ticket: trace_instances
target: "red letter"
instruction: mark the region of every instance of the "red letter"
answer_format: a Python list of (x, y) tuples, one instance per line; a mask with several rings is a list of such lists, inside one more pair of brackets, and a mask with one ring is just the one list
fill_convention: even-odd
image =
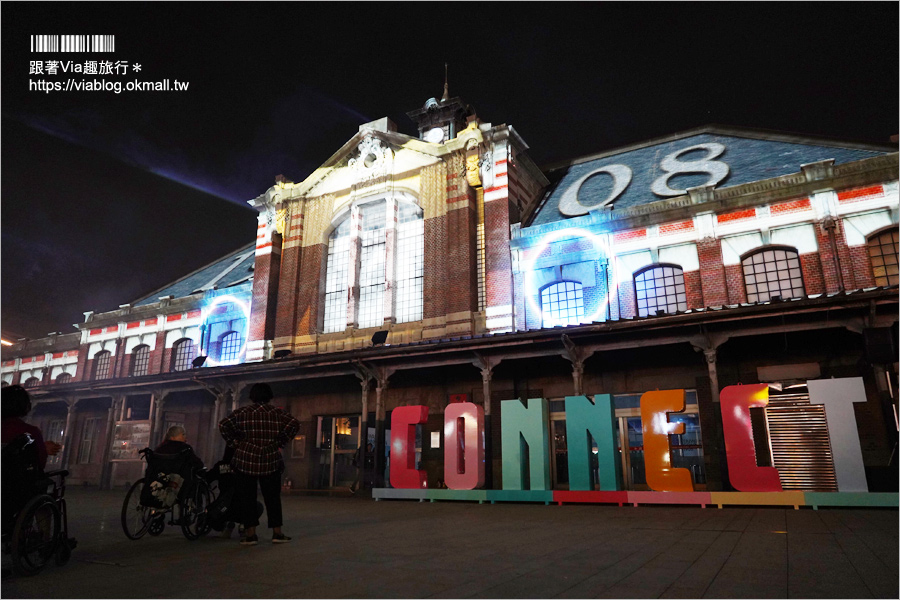
[(725, 444), (729, 475), (732, 486), (739, 491), (750, 492), (763, 492), (782, 491), (778, 470), (773, 467), (757, 467), (757, 459), (755, 450), (749, 408), (764, 407), (768, 405), (768, 384), (753, 384), (728, 386), (721, 390), (720, 396)]
[(450, 403), (445, 410), (444, 457), (444, 477), (448, 488), (458, 490), (476, 489), (483, 486), (485, 477), (484, 452), (484, 412), (482, 407), (470, 402)]
[(419, 489), (427, 487), (426, 472), (422, 470), (415, 470), (415, 428), (417, 424), (426, 423), (428, 415), (428, 406), (407, 406), (397, 408), (392, 411), (391, 420), (392, 438), (390, 458), (390, 481), (393, 488)]

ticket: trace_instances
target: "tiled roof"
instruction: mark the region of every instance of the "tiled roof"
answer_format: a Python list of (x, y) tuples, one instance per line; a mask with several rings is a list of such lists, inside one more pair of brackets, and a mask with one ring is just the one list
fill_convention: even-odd
[(166, 286), (148, 294), (132, 302), (133, 306), (138, 306), (156, 303), (160, 297), (171, 296), (176, 299), (211, 289), (222, 289), (252, 280), (253, 275), (254, 257), (254, 244), (251, 243), (189, 274)]

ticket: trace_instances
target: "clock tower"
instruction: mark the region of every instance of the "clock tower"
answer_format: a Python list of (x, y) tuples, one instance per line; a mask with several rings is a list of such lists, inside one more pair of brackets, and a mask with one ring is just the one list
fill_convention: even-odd
[(420, 139), (432, 143), (441, 144), (456, 137), (457, 133), (465, 128), (467, 124), (467, 117), (474, 114), (470, 106), (457, 97), (450, 99), (446, 77), (446, 64), (445, 66), (445, 82), (443, 95), (439, 101), (433, 97), (428, 99), (422, 108), (408, 112), (407, 115), (417, 124)]

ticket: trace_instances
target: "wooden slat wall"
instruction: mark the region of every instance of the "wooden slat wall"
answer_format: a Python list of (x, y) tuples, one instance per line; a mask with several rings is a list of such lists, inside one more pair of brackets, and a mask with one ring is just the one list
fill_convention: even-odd
[(810, 405), (808, 395), (771, 395), (765, 412), (773, 464), (778, 470), (784, 490), (822, 491), (837, 491), (837, 487), (826, 419), (823, 405)]

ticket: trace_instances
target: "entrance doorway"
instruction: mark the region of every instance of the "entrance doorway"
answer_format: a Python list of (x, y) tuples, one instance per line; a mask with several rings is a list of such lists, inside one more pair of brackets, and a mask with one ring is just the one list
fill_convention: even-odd
[(356, 467), (353, 463), (353, 459), (360, 442), (359, 415), (355, 416), (318, 416), (317, 442), (316, 446), (320, 453), (316, 487), (321, 488), (348, 487), (356, 480)]

